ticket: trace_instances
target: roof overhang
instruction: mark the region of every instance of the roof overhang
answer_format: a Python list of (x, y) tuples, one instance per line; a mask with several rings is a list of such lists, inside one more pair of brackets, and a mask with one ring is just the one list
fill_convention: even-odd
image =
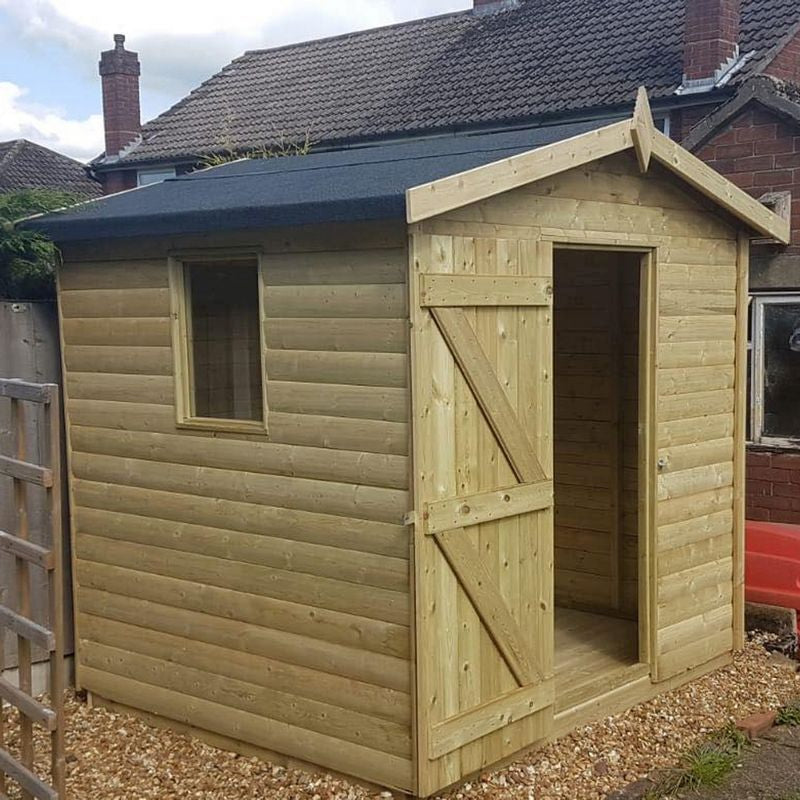
[(614, 124), (527, 152), (408, 189), (406, 193), (407, 222), (418, 222), (458, 208), (627, 150), (635, 150), (640, 169), (646, 174), (654, 160), (759, 234), (788, 245), (790, 239), (790, 226), (788, 221), (778, 216), (680, 145), (656, 129), (645, 88), (640, 88), (633, 117)]

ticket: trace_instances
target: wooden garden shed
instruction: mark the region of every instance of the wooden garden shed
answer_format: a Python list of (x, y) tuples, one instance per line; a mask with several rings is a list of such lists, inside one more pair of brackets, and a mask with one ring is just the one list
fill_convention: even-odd
[(59, 294), (69, 435), (79, 684), (96, 697), (185, 726), (223, 746), (273, 759), (306, 762), (423, 797), (599, 715), (613, 713), (725, 664), (743, 640), (742, 563), (748, 243), (751, 237), (788, 238), (788, 225), (655, 129), (644, 92), (634, 117), (597, 130), (572, 128), (454, 137), (263, 161), (243, 161), (111, 197), (25, 223), (50, 233), (62, 247)]

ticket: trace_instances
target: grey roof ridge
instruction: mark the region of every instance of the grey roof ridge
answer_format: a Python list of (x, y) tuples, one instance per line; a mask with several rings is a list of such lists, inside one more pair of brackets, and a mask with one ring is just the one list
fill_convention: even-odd
[[(465, 16), (470, 13), (468, 9), (427, 17), (423, 17), (371, 28), (347, 32), (330, 36), (279, 45), (271, 48), (258, 48), (245, 51), (202, 82), (174, 104), (143, 125), (138, 139), (128, 145), (123, 155), (132, 154), (144, 140), (149, 126), (168, 116), (185, 105), (191, 100), (203, 97), (209, 85), (251, 55), (289, 50), (314, 44), (357, 37), (378, 31), (404, 27), (422, 22), (426, 23), (450, 17)], [(99, 166), (118, 162), (106, 162), (104, 153), (93, 159), (91, 164)], [(117, 160), (123, 157), (121, 153)]]
[(682, 145), (689, 150), (695, 150), (704, 144), (716, 131), (720, 126), (735, 116), (754, 100), (800, 124), (800, 105), (779, 93), (778, 88), (787, 83), (769, 75), (759, 74), (751, 77), (742, 83), (735, 95), (727, 102), (707, 116), (685, 136)]
[[(378, 31), (387, 31), (417, 24), (434, 22), (451, 17), (456, 17), (460, 16), (472, 18), (472, 13), (469, 8), (456, 11), (446, 12), (436, 15), (428, 16), (361, 29), (328, 36), (280, 45), (273, 47), (251, 49), (246, 51), (235, 60), (241, 59), (249, 55), (283, 51), (301, 47), (311, 44), (325, 43), (340, 40), (359, 37), (363, 35), (373, 34)], [(481, 17), (475, 17), (477, 21)]]

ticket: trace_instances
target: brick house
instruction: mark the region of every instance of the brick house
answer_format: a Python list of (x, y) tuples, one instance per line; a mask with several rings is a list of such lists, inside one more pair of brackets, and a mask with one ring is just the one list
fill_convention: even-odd
[[(752, 270), (752, 352), (748, 509), (749, 517), (800, 523), (800, 41), (800, 6), (796, 0), (609, 0), (600, 6), (591, 0), (551, 0), (545, 10), (533, 0), (476, 0), (469, 10), (331, 38), (243, 54), (164, 113), (142, 127), (139, 120), (138, 57), (124, 48), (124, 36), (115, 36), (115, 48), (102, 54), (100, 63), (106, 131), (106, 152), (91, 164), (108, 192), (164, 179), (194, 169), (211, 153), (244, 154), (310, 140), (315, 151), (367, 146), (391, 140), (611, 121), (629, 115), (638, 85), (647, 86), (658, 125), (751, 194), (792, 219), (793, 241), (787, 248), (763, 241), (754, 247)], [(707, 399), (711, 410), (732, 401), (728, 388)]]

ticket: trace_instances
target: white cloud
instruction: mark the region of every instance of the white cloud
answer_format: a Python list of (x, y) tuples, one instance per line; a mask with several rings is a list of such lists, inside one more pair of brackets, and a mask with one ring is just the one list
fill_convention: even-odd
[(82, 120), (70, 119), (62, 110), (45, 108), (26, 100), (27, 90), (14, 83), (0, 81), (0, 141), (21, 138), (29, 139), (52, 149), (83, 161), (90, 159), (103, 150), (103, 127), (101, 114), (96, 114)]

